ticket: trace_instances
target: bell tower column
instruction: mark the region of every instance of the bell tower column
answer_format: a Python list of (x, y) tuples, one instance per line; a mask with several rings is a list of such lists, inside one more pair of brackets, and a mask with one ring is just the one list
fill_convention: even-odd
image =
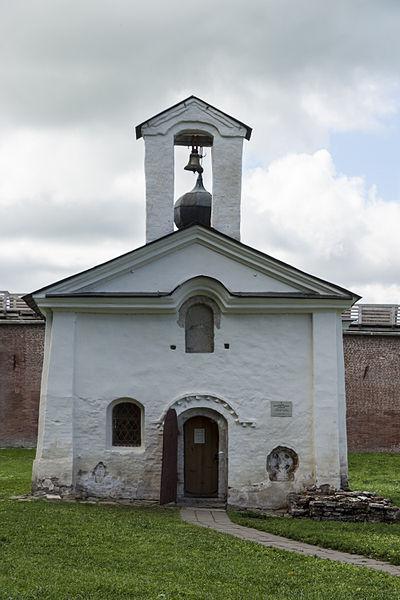
[(173, 219), (174, 185), (174, 143), (172, 135), (144, 135), (145, 141), (145, 169), (146, 191), (146, 243), (150, 242), (173, 232), (174, 228)]
[(213, 182), (213, 196), (211, 220), (211, 226), (221, 232), (240, 241), (240, 228), (242, 164), (242, 157), (243, 137), (228, 137), (216, 136), (212, 150)]

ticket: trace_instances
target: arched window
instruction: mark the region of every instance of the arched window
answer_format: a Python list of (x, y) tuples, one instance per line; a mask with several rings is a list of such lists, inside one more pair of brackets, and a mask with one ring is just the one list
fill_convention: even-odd
[(133, 402), (120, 402), (115, 404), (112, 410), (112, 446), (121, 446), (134, 447), (141, 446), (142, 440), (141, 423), (142, 419), (141, 410), (139, 406)]
[(214, 314), (212, 308), (201, 303), (191, 305), (187, 310), (185, 318), (185, 347), (187, 353), (209, 353), (214, 352)]

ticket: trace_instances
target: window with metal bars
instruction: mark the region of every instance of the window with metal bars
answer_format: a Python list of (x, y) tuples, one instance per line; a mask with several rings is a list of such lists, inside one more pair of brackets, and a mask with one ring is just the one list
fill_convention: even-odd
[(112, 446), (132, 446), (136, 447), (141, 445), (141, 410), (134, 402), (120, 402), (113, 407), (112, 416)]

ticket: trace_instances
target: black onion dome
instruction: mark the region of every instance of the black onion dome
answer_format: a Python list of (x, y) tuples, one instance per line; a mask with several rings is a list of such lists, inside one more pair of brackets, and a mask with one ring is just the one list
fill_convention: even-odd
[(198, 224), (210, 226), (211, 220), (211, 205), (212, 195), (204, 189), (201, 172), (199, 174), (196, 183), (193, 189), (180, 197), (176, 202), (174, 208), (174, 220), (177, 227), (181, 229), (193, 224)]

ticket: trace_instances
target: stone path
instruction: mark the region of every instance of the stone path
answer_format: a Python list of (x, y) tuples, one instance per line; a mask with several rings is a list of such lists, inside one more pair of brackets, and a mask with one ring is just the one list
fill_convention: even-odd
[(224, 509), (213, 509), (185, 507), (181, 509), (181, 515), (183, 520), (189, 523), (209, 528), (269, 547), (316, 557), (350, 564), (361, 567), (366, 567), (387, 573), (396, 576), (400, 576), (400, 567), (384, 562), (362, 556), (316, 546), (242, 526), (232, 522)]

